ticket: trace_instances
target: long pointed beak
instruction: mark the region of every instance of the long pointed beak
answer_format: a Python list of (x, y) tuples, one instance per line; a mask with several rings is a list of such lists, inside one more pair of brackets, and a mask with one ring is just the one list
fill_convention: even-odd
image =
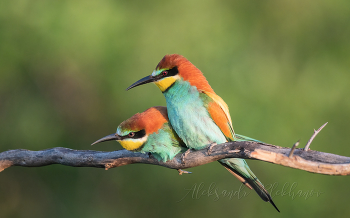
[(127, 91), (131, 89), (140, 85), (141, 85), (153, 82), (155, 81), (155, 79), (152, 75), (148, 75), (150, 76), (147, 76), (141, 79), (134, 83), (125, 90)]
[(120, 138), (117, 134), (113, 133), (115, 134), (111, 134), (104, 137), (98, 140), (91, 144), (92, 145), (102, 142), (114, 140), (119, 140)]

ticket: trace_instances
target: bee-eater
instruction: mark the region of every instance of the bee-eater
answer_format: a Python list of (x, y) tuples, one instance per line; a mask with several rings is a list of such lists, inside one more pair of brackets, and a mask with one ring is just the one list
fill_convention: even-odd
[[(182, 56), (177, 54), (165, 55), (151, 75), (145, 77), (132, 84), (127, 90), (143, 84), (154, 82), (165, 96), (166, 100), (169, 120), (174, 130), (183, 141), (188, 148), (197, 150), (207, 147), (216, 143), (223, 143), (229, 141), (258, 141), (247, 137), (235, 134), (233, 129), (228, 107), (224, 101), (215, 93), (202, 73), (199, 69), (195, 67), (192, 63)], [(234, 175), (249, 188), (253, 188), (264, 201), (269, 202), (279, 211), (268, 192), (251, 170), (244, 159), (232, 158), (218, 160), (226, 169)]]
[(117, 141), (127, 150), (144, 153), (150, 153), (159, 161), (165, 162), (174, 158), (178, 153), (188, 150), (183, 142), (177, 135), (171, 126), (168, 119), (166, 107), (158, 106), (156, 107), (152, 107), (141, 113), (137, 113), (130, 118), (121, 123), (118, 127), (116, 133), (104, 137), (96, 141), (91, 145), (101, 142), (113, 140)]

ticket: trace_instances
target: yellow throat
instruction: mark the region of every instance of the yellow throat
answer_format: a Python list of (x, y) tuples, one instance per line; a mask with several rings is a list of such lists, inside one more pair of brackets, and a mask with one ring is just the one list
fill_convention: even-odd
[(144, 137), (140, 139), (131, 139), (117, 140), (122, 146), (124, 149), (132, 151), (137, 149), (141, 147), (145, 142), (147, 139), (147, 137)]
[(159, 88), (162, 92), (163, 92), (177, 80), (179, 76), (177, 75), (175, 76), (167, 77), (161, 80), (154, 82)]

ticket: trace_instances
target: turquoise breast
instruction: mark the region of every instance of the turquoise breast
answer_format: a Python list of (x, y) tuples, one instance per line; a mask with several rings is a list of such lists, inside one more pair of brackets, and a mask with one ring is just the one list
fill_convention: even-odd
[(226, 138), (218, 127), (211, 118), (204, 104), (203, 100), (200, 96), (200, 94), (196, 87), (191, 86), (189, 82), (182, 80), (177, 80), (167, 91), (163, 93), (165, 95), (170, 123), (176, 132), (189, 148), (196, 149), (201, 149), (214, 142), (218, 143), (222, 143), (226, 142)]

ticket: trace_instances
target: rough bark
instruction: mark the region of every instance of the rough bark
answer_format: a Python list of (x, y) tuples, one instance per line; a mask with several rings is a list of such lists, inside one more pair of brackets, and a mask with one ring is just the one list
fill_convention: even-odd
[(135, 163), (152, 164), (174, 169), (184, 169), (202, 165), (224, 158), (239, 158), (259, 160), (320, 174), (337, 175), (350, 175), (350, 157), (341, 156), (333, 154), (310, 150), (306, 151), (302, 149), (295, 149), (293, 156), (289, 157), (291, 149), (272, 145), (254, 142), (228, 142), (219, 145), (211, 146), (209, 154), (207, 149), (189, 152), (184, 158), (184, 161), (181, 160), (181, 153), (172, 160), (165, 162), (158, 161), (153, 157), (147, 154), (136, 153), (125, 150), (107, 152), (87, 150), (74, 150), (67, 148), (58, 147), (39, 151), (33, 151), (21, 149), (11, 150), (0, 153), (0, 172), (5, 169), (11, 166), (36, 167), (44, 166), (54, 164), (60, 164), (75, 167), (95, 167), (107, 169)]

